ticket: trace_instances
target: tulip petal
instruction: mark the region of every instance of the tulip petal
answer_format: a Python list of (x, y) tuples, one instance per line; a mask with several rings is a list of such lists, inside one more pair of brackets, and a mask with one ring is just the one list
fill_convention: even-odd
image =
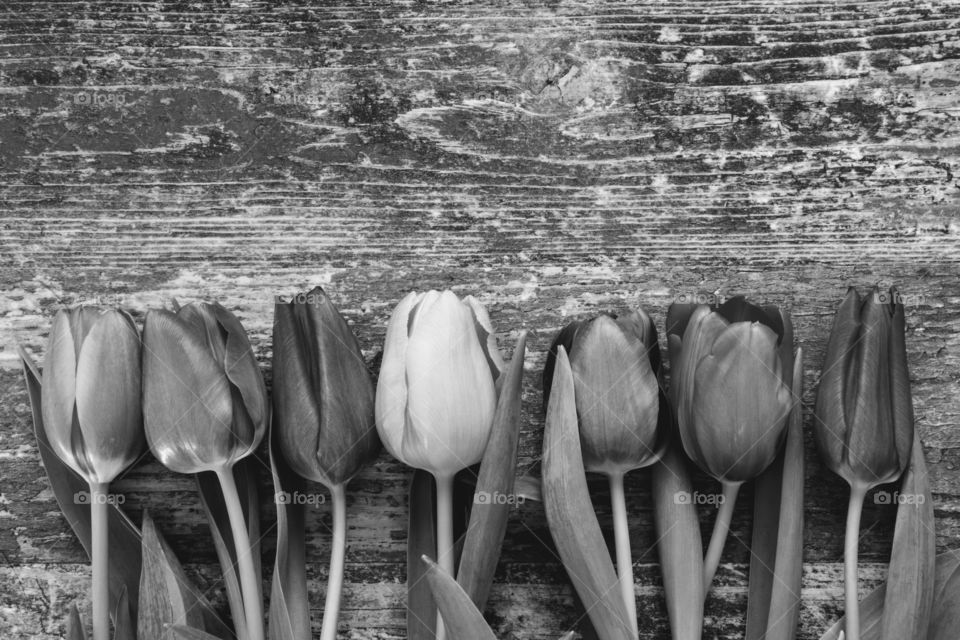
[(767, 309), (748, 302), (744, 296), (733, 296), (717, 307), (716, 312), (722, 316), (730, 323), (748, 322), (753, 323), (760, 323), (770, 328), (780, 340), (784, 334), (784, 327), (779, 313), (772, 313)]
[(76, 386), (77, 351), (71, 329), (71, 312), (62, 309), (55, 316), (44, 361), (43, 373), (45, 390), (42, 396), (42, 410), (44, 427), (49, 442), (57, 457), (79, 474), (85, 477), (88, 467), (85, 461), (77, 460), (73, 444), (74, 417)]
[(505, 363), (497, 345), (495, 331), (486, 309), (473, 295), (468, 295), (462, 300), (472, 311), (479, 341), (489, 364), (493, 378), (497, 380), (505, 367)]
[(455, 472), (480, 461), (489, 435), (496, 403), (496, 391), (485, 356), (476, 336), (472, 313), (452, 292), (446, 291), (438, 296), (427, 295), (418, 307), (407, 347), (407, 389), (406, 424), (402, 444), (403, 459), (413, 466), (429, 470), (436, 475)]
[(893, 309), (889, 342), (889, 371), (890, 379), (889, 396), (891, 409), (892, 425), (898, 458), (898, 467), (904, 469), (911, 458), (911, 450), (914, 442), (911, 438), (914, 431), (914, 418), (905, 340), (905, 330), (904, 307), (896, 290), (892, 288), (890, 295), (893, 305)]
[(549, 403), (549, 397), (551, 392), (557, 354), (559, 347), (562, 346), (569, 356), (573, 352), (576, 335), (579, 330), (585, 323), (581, 321), (572, 321), (562, 328), (556, 336), (550, 346), (547, 353), (546, 360), (542, 376), (543, 409), (545, 413)]
[(864, 301), (861, 313), (862, 324), (855, 355), (846, 371), (845, 388), (845, 401), (847, 426), (846, 449), (847, 460), (856, 478), (866, 482), (870, 486), (895, 480), (904, 469), (898, 463), (889, 395), (890, 391), (889, 342), (891, 319), (886, 305), (879, 302), (876, 295), (868, 295)]
[(211, 305), (215, 318), (226, 335), (224, 359), (223, 363), (225, 373), (231, 384), (237, 388), (242, 396), (244, 406), (255, 429), (253, 437), (255, 448), (262, 439), (266, 431), (267, 397), (264, 381), (251, 344), (244, 328), (235, 315), (217, 303)]
[(645, 343), (626, 335), (614, 319), (602, 315), (590, 322), (577, 334), (576, 347), (570, 359), (575, 381), (575, 393), (585, 468), (589, 471), (610, 473), (626, 471), (644, 466), (652, 461), (657, 442), (657, 428), (659, 405), (659, 386), (651, 367)]
[(170, 469), (183, 473), (194, 473), (215, 468), (228, 461), (233, 449), (232, 415), (233, 410), (229, 383), (219, 364), (212, 359), (207, 344), (178, 316), (164, 310), (151, 310), (146, 317), (143, 338), (143, 413), (147, 441), (156, 458)]
[(376, 390), (375, 408), (377, 429), (384, 446), (393, 457), (407, 464), (402, 452), (402, 443), (405, 426), (405, 417), (407, 401), (407, 369), (406, 356), (408, 348), (408, 330), (411, 311), (422, 296), (416, 292), (411, 292), (402, 299), (393, 312), (387, 326), (382, 359)]
[(141, 345), (139, 333), (132, 319), (123, 311), (104, 312), (90, 330), (82, 346), (77, 366), (76, 383), (76, 407), (79, 427), (82, 433), (87, 457), (99, 482), (110, 482), (139, 456), (145, 447), (145, 438), (143, 433), (141, 403)]
[(758, 475), (772, 462), (780, 448), (785, 431), (786, 419), (792, 404), (790, 391), (783, 386), (775, 333), (764, 324), (739, 322), (731, 325), (718, 337), (709, 354), (696, 365), (695, 380), (696, 397), (693, 403), (693, 428), (682, 434), (691, 436), (702, 455), (705, 469), (717, 479), (731, 482), (749, 480)]

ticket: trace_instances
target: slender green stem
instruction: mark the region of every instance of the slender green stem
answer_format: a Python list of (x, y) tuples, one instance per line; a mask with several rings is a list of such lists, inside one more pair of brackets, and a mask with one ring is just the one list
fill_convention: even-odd
[(110, 640), (109, 561), (108, 521), (109, 516), (108, 483), (89, 482), (89, 498), (91, 513), (92, 559), (92, 606), (93, 636), (94, 640)]
[[(437, 494), (437, 562), (442, 570), (455, 577), (454, 547), (453, 532), (453, 475), (447, 476), (436, 476)], [(436, 640), (445, 640), (445, 631), (442, 618), (438, 609), (436, 631)]]
[(609, 479), (614, 528), (617, 569), (621, 593), (625, 603), (631, 629), (634, 637), (638, 636), (636, 601), (631, 549), (627, 519), (624, 489), (624, 475), (621, 471), (609, 474)]
[(322, 623), (321, 640), (335, 640), (337, 635), (337, 625), (343, 585), (346, 538), (346, 506), (345, 487), (342, 483), (329, 487), (332, 498), (333, 526), (330, 567), (328, 577), (324, 614)]
[(846, 601), (845, 618), (845, 634), (846, 640), (860, 640), (860, 626), (858, 588), (858, 552), (859, 532), (862, 508), (867, 487), (858, 483), (851, 485), (846, 525), (844, 555), (845, 565), (845, 597)]
[(704, 560), (704, 597), (708, 593), (719, 564), (720, 559), (726, 539), (728, 535), (737, 496), (743, 482), (722, 482), (722, 501), (719, 507), (711, 537)]
[(252, 554), (252, 547), (232, 469), (228, 467), (216, 471), (223, 492), (238, 562), (237, 571), (239, 575), (247, 629), (250, 640), (264, 640), (263, 613), (259, 585)]

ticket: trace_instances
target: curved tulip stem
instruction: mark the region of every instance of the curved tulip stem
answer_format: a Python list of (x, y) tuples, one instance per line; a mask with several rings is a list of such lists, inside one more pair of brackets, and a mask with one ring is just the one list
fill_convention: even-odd
[(614, 529), (617, 564), (617, 570), (621, 593), (624, 600), (634, 638), (638, 636), (635, 588), (633, 576), (632, 558), (626, 510), (624, 487), (624, 474), (619, 472), (609, 474), (610, 490)]
[(337, 625), (343, 585), (346, 538), (346, 506), (345, 487), (342, 483), (329, 487), (332, 496), (333, 526), (333, 537), (331, 545), (331, 556), (324, 612), (322, 624), (321, 640), (335, 640), (337, 633)]
[[(447, 476), (436, 476), (437, 498), (437, 562), (441, 569), (455, 578), (453, 526), (453, 475)], [(446, 636), (442, 618), (438, 609), (437, 617), (436, 634), (436, 640), (444, 640)]]
[(239, 576), (247, 628), (250, 640), (264, 640), (263, 613), (258, 578), (252, 556), (252, 548), (232, 469), (232, 467), (218, 469), (216, 473), (222, 489), (231, 529), (238, 563), (237, 571)]
[(704, 596), (708, 593), (718, 567), (723, 548), (728, 534), (737, 496), (743, 482), (722, 482), (722, 501), (719, 507), (711, 537), (704, 560)]
[(94, 640), (110, 640), (109, 560), (108, 521), (109, 516), (108, 491), (108, 483), (89, 482), (89, 500), (91, 512), (92, 564), (92, 616)]
[(845, 615), (845, 636), (847, 640), (859, 640), (860, 636), (859, 602), (858, 595), (858, 552), (859, 532), (862, 509), (867, 487), (856, 482), (851, 488), (846, 524), (844, 553), (845, 567), (844, 573), (845, 579), (845, 596), (846, 600)]

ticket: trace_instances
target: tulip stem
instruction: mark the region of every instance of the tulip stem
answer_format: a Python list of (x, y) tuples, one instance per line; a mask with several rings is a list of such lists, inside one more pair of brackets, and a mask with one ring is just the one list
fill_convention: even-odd
[(109, 518), (108, 483), (89, 482), (89, 499), (91, 512), (92, 562), (92, 616), (94, 640), (109, 640), (110, 619), (108, 518)]
[(624, 486), (624, 475), (621, 471), (609, 474), (611, 503), (613, 518), (617, 564), (617, 569), (621, 593), (625, 603), (633, 637), (638, 637), (635, 588), (633, 576), (632, 558), (626, 509)]
[[(451, 576), (456, 577), (454, 563), (453, 516), (453, 475), (436, 476), (437, 496), (437, 561), (440, 568)], [(436, 634), (436, 640), (445, 640), (445, 631), (441, 614), (438, 609), (437, 615)]]
[(844, 554), (845, 566), (845, 595), (846, 599), (845, 616), (845, 634), (846, 640), (859, 640), (860, 636), (859, 602), (858, 595), (858, 552), (859, 532), (862, 509), (867, 487), (859, 483), (853, 483), (851, 488), (846, 525)]
[(249, 640), (264, 640), (262, 605), (258, 580), (252, 556), (252, 547), (238, 492), (231, 466), (216, 471), (223, 493), (236, 553), (244, 611)]
[(333, 537), (331, 545), (331, 557), (321, 635), (321, 640), (335, 640), (337, 635), (337, 626), (343, 583), (346, 540), (346, 500), (344, 484), (337, 484), (329, 487), (332, 496), (333, 528)]
[(722, 482), (722, 500), (719, 506), (717, 515), (708, 548), (704, 560), (703, 575), (704, 585), (704, 597), (708, 593), (719, 564), (720, 559), (726, 539), (728, 535), (737, 496), (743, 482)]

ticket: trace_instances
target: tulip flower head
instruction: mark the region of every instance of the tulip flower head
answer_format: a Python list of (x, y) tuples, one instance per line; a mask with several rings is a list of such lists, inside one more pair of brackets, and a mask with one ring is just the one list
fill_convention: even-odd
[(656, 460), (663, 433), (658, 427), (661, 418), (669, 417), (666, 399), (662, 398), (659, 384), (660, 354), (655, 326), (647, 314), (639, 309), (624, 316), (602, 315), (586, 321), (575, 321), (563, 329), (551, 345), (543, 375), (544, 407), (548, 404), (557, 350), (560, 345), (567, 351), (574, 377), (574, 389), (585, 470), (590, 472), (621, 473), (648, 465)]
[(786, 370), (781, 350), (785, 324), (782, 313), (754, 306), (737, 297), (713, 309), (706, 305), (698, 305), (687, 318), (668, 327), (674, 369), (672, 375), (672, 390), (682, 444), (689, 457), (702, 469), (720, 481), (741, 482), (756, 477), (773, 462), (782, 445), (786, 431), (786, 421), (795, 401), (789, 386), (785, 381)]
[(356, 338), (323, 289), (318, 287), (308, 293), (296, 296), (291, 302), (275, 305), (273, 377), (274, 383), (274, 424), (281, 453), (294, 471), (302, 476), (329, 486), (345, 484), (364, 466), (375, 458), (380, 447), (374, 420), (374, 387)]
[(821, 456), (829, 468), (852, 485), (858, 483), (869, 487), (896, 480), (906, 468), (910, 459), (913, 438), (914, 422), (905, 345), (904, 308), (896, 291), (882, 292), (876, 288), (862, 299), (855, 288), (850, 288), (836, 315), (827, 348), (827, 354), (817, 394), (814, 431)]
[(234, 315), (217, 303), (191, 303), (175, 313), (164, 310), (152, 310), (147, 314), (144, 331), (143, 380), (143, 409), (147, 441), (156, 458), (169, 469), (182, 473), (195, 473), (228, 468), (254, 451), (265, 435), (268, 402), (264, 383), (250, 343), (242, 326)]
[(497, 399), (496, 381), (503, 367), (502, 357), (497, 349), (494, 331), (485, 309), (471, 295), (459, 300), (451, 291), (410, 293), (396, 307), (388, 325), (383, 358), (376, 394), (376, 424), (385, 448), (396, 458), (413, 467), (426, 470), (437, 476), (450, 475), (481, 460), (490, 433)]
[(145, 448), (140, 397), (141, 375), (140, 361), (141, 343), (139, 332), (127, 312), (82, 306), (57, 312), (52, 328), (43, 371), (42, 411), (45, 433), (56, 455), (89, 483), (109, 483), (136, 460)]

